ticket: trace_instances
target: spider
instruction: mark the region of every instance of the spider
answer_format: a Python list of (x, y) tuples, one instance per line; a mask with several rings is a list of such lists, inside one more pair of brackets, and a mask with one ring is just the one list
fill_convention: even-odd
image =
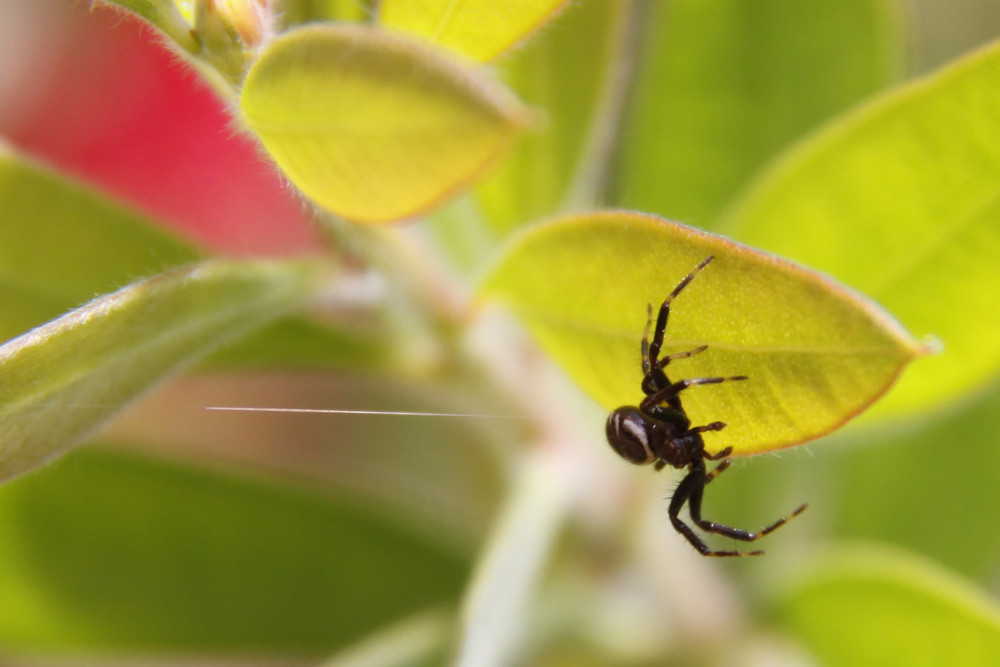
[[(648, 339), (652, 316), (652, 307), (647, 305), (647, 321), (641, 345), (643, 376), (641, 387), (645, 397), (638, 406), (623, 406), (613, 411), (607, 420), (606, 433), (610, 445), (624, 460), (637, 465), (653, 464), (657, 472), (668, 465), (681, 469), (687, 467), (688, 471), (671, 498), (668, 513), (672, 525), (702, 556), (731, 557), (750, 555), (762, 555), (764, 551), (712, 550), (678, 515), (684, 504), (688, 502), (691, 519), (702, 530), (746, 542), (752, 542), (772, 532), (806, 509), (805, 504), (756, 533), (706, 520), (701, 517), (701, 505), (705, 486), (730, 466), (732, 447), (728, 447), (713, 455), (705, 451), (702, 433), (722, 430), (727, 424), (717, 421), (706, 425), (693, 427), (681, 403), (680, 392), (692, 386), (747, 380), (746, 376), (692, 378), (671, 382), (663, 370), (669, 363), (704, 352), (708, 346), (703, 345), (691, 350), (659, 357), (672, 301), (713, 258), (709, 256), (698, 264), (673, 290), (661, 304), (651, 344)], [(707, 472), (706, 461), (720, 461), (713, 470)]]

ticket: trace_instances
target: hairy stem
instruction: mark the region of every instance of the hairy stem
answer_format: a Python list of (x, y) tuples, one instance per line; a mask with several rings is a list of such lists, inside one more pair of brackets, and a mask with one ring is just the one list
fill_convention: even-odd
[(616, 170), (621, 144), (622, 131), (631, 103), (636, 75), (645, 40), (645, 29), (654, 6), (653, 0), (621, 0), (615, 32), (611, 61), (596, 109), (590, 131), (578, 162), (577, 168), (562, 208), (566, 211), (586, 210), (608, 200), (615, 187)]

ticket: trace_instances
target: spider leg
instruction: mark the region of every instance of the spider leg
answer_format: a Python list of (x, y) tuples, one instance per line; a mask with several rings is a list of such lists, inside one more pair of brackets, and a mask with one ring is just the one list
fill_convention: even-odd
[[(708, 349), (708, 345), (703, 345), (688, 351), (671, 354), (659, 359), (655, 367), (647, 369), (649, 365), (648, 360), (644, 359), (644, 367), (645, 375), (642, 381), (641, 387), (646, 395), (651, 394), (671, 384), (662, 370), (672, 361), (690, 357), (700, 353)], [(646, 349), (644, 345), (644, 354)]]
[(724, 471), (729, 467), (731, 463), (731, 459), (724, 459), (711, 471), (707, 473), (705, 483), (710, 483), (713, 479)]
[(640, 409), (646, 411), (651, 407), (659, 404), (677, 395), (681, 391), (691, 386), (700, 385), (722, 383), (720, 382), (747, 380), (748, 376), (732, 376), (730, 377), (688, 378), (671, 384), (647, 396), (640, 404)]
[[(715, 477), (723, 472), (731, 465), (731, 461), (728, 457), (732, 452), (732, 447), (727, 447), (715, 454), (704, 454), (705, 460), (717, 461), (721, 459), (721, 462), (711, 471), (706, 474), (706, 484), (712, 481)], [(691, 428), (688, 432), (719, 431), (726, 425), (721, 422), (714, 422), (709, 425)]]
[[(746, 542), (752, 542), (774, 531), (805, 510), (807, 505), (803, 504), (790, 515), (783, 517), (756, 533), (701, 519), (701, 502), (704, 489), (704, 484), (699, 487), (692, 489), (689, 505), (690, 514), (694, 523), (703, 530)], [(765, 553), (759, 550), (742, 553), (745, 555), (759, 555)], [(720, 468), (724, 469), (729, 466), (726, 460), (713, 473), (718, 474)]]
[(649, 356), (649, 333), (652, 320), (652, 308), (651, 304), (647, 303), (647, 321), (644, 330), (643, 337), (641, 343), (641, 357), (644, 376), (648, 377), (652, 370), (652, 363)]
[[(693, 522), (705, 531), (744, 541), (754, 541), (764, 534), (756, 534), (740, 529), (704, 520), (701, 516), (701, 503), (705, 485), (708, 480), (702, 467), (702, 484), (691, 489), (691, 496), (689, 500), (689, 511)], [(730, 551), (718, 552), (704, 555), (737, 556), (754, 556), (763, 554), (763, 550), (755, 550), (751, 551)]]
[(671, 302), (713, 258), (712, 255), (703, 260), (686, 276), (679, 283), (662, 303), (658, 315), (652, 344), (648, 348), (648, 354), (643, 356), (648, 362), (651, 367), (656, 367), (667, 324)]
[(657, 366), (662, 369), (668, 365), (673, 360), (690, 357), (700, 353), (708, 349), (708, 345), (702, 345), (698, 347), (688, 351), (668, 355), (662, 358), (657, 362)]
[[(705, 556), (722, 557), (733, 557), (745, 555), (744, 552), (732, 550), (721, 551), (712, 549), (694, 532), (692, 528), (680, 519), (679, 513), (685, 503), (697, 496), (699, 501), (706, 482), (706, 477), (704, 467), (695, 465), (676, 489), (670, 503), (668, 510), (668, 515), (673, 526), (698, 552)], [(694, 517), (694, 510), (692, 505), (691, 512)], [(754, 555), (761, 552), (749, 552)]]
[[(720, 431), (727, 425), (723, 422), (713, 422), (708, 425), (693, 427), (687, 430), (687, 434), (698, 433), (702, 433), (712, 431)], [(726, 457), (733, 449), (729, 447), (724, 450), (725, 454), (709, 455), (705, 457), (711, 460), (715, 460)]]

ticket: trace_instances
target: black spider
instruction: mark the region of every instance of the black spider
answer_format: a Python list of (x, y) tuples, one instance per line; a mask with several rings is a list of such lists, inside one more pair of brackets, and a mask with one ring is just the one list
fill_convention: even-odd
[[(730, 465), (731, 446), (713, 455), (705, 452), (702, 432), (719, 431), (725, 427), (723, 421), (692, 427), (680, 400), (679, 393), (690, 386), (744, 380), (747, 376), (694, 378), (671, 382), (663, 370), (672, 361), (689, 357), (707, 350), (705, 345), (689, 351), (659, 357), (672, 301), (714, 257), (709, 256), (679, 283), (661, 305), (652, 342), (647, 341), (652, 318), (652, 307), (647, 307), (647, 323), (641, 346), (644, 377), (641, 384), (645, 397), (638, 406), (624, 406), (613, 411), (608, 418), (606, 430), (608, 440), (613, 449), (626, 460), (636, 465), (653, 464), (657, 471), (669, 465), (679, 469), (687, 467), (688, 472), (673, 494), (668, 511), (671, 523), (702, 555), (719, 557), (728, 556), (761, 555), (763, 551), (712, 550), (678, 515), (684, 504), (688, 503), (692, 521), (704, 531), (751, 543), (783, 525), (806, 508), (805, 503), (787, 517), (783, 517), (756, 533), (705, 520), (701, 516), (701, 504), (705, 486)], [(706, 471), (705, 460), (721, 461), (711, 472)]]

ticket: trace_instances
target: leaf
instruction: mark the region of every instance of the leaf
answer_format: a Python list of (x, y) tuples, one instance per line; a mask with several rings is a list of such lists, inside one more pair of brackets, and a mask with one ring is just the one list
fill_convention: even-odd
[(783, 623), (811, 649), (814, 658), (823, 665), (936, 665), (940, 664), (993, 665), (1000, 651), (1000, 609), (982, 593), (938, 566), (915, 557), (880, 549), (855, 547), (838, 551), (811, 567), (778, 605), (778, 614)]
[(995, 304), (1000, 282), (1000, 128), (1000, 47), (999, 43), (874, 102), (797, 146), (771, 168), (730, 212), (725, 229), (742, 240), (813, 266), (872, 296), (896, 314), (905, 326), (919, 335), (932, 334), (944, 343), (944, 353), (919, 365), (885, 400), (884, 414), (914, 414), (975, 391), (995, 379), (1000, 371), (1000, 311)]
[[(0, 340), (6, 340), (67, 312), (99, 294), (110, 292), (134, 280), (204, 258), (200, 249), (157, 226), (152, 219), (117, 203), (0, 145), (0, 239)], [(319, 365), (330, 368), (379, 366), (385, 358), (384, 351), (372, 339), (300, 318), (293, 318), (270, 325), (212, 356), (209, 360), (226, 366), (258, 366)]]
[(317, 203), (339, 215), (358, 222), (384, 222), (415, 216), (438, 204), (479, 177), (506, 148), (527, 114), (510, 93), (487, 75), (397, 35), (356, 25), (320, 25), (293, 30), (276, 39), (251, 69), (242, 92), (241, 105), (244, 120), (292, 182)]
[(6, 340), (63, 313), (99, 294), (109, 292), (139, 277), (154, 274), (170, 267), (192, 262), (203, 256), (194, 246), (156, 227), (149, 219), (51, 171), (0, 145), (0, 239), (0, 339)]
[(428, 541), (359, 504), (270, 480), (87, 447), (42, 470), (0, 487), (0, 640), (6, 648), (37, 653), (155, 650), (173, 655), (208, 650), (246, 656), (320, 654), (342, 646), (408, 613), (456, 598), (470, 567), (465, 556)]
[(670, 365), (671, 378), (747, 375), (750, 381), (691, 388), (684, 393), (685, 406), (695, 425), (724, 420), (729, 428), (708, 443), (713, 451), (732, 445), (735, 455), (748, 455), (798, 444), (832, 431), (870, 405), (891, 385), (904, 366), (924, 351), (886, 314), (865, 299), (820, 275), (730, 241), (648, 215), (621, 211), (603, 211), (564, 218), (539, 225), (515, 240), (482, 285), (481, 293), (508, 306), (527, 326), (543, 346), (605, 409), (637, 404), (641, 398), (640, 347), (648, 303), (656, 307), (697, 263), (712, 254), (715, 259), (674, 303), (663, 352), (667, 354), (709, 345), (708, 351)]
[(381, 0), (379, 7), (379, 22), (385, 26), (419, 35), (441, 46), (451, 49), (482, 62), (491, 60), (512, 47), (542, 25), (567, 4), (569, 0), (507, 0), (499, 4), (493, 0)]
[(770, 0), (748, 3), (741, 0), (675, 0), (659, 4), (645, 38), (647, 46), (641, 65), (632, 112), (626, 123), (618, 202), (625, 206), (657, 213), (704, 227), (710, 225), (736, 192), (780, 149), (833, 115), (891, 82), (898, 76), (904, 53), (898, 3), (891, 0), (848, 0), (814, 5), (793, 0)]
[(25, 472), (68, 449), (85, 437), (128, 402), (170, 374), (214, 348), (290, 310), (316, 293), (326, 272), (313, 263), (215, 261), (175, 270), (106, 295), (60, 318), (20, 336), (0, 347), (0, 480)]

